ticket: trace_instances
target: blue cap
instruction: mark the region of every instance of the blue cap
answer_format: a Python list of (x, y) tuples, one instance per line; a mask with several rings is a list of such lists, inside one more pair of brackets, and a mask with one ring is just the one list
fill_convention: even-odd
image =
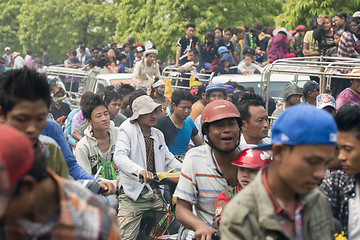
[(333, 117), (326, 111), (322, 109), (317, 109), (315, 106), (306, 104), (300, 104), (288, 108), (283, 112), (275, 122), (272, 128), (272, 139), (271, 144), (255, 147), (255, 149), (267, 150), (271, 150), (272, 145), (276, 143), (281, 143), (289, 145), (337, 145), (337, 126)]
[(228, 52), (230, 51), (226, 48), (228, 47), (222, 46), (220, 46), (217, 51), (219, 56), (221, 54), (227, 52)]
[(232, 61), (231, 55), (228, 53), (227, 53), (223, 55), (221, 59), (221, 63), (223, 61), (227, 61), (231, 63)]
[(227, 90), (228, 93), (233, 93), (234, 91), (234, 87), (231, 85), (224, 85)]
[(221, 83), (211, 83), (206, 87), (205, 92), (205, 96), (207, 96), (213, 91), (220, 91), (224, 92), (225, 97), (227, 94), (227, 90), (223, 84)]

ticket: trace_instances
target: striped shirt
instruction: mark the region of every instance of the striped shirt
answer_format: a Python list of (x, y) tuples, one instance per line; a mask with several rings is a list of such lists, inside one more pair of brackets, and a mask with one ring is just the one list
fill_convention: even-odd
[(95, 195), (75, 181), (66, 180), (55, 174), (52, 170), (48, 170), (52, 177), (56, 182), (60, 199), (59, 203), (60, 207), (46, 222), (40, 223), (36, 223), (23, 219), (19, 219), (18, 224), (4, 225), (0, 222), (0, 239), (5, 240), (16, 240), (39, 239), (74, 240), (78, 239), (95, 240), (117, 240), (121, 238), (118, 229), (114, 211), (103, 204), (99, 197)]
[(185, 157), (182, 167), (180, 179), (174, 194), (174, 197), (184, 200), (194, 205), (196, 214), (199, 219), (210, 225), (212, 224), (215, 213), (215, 202), (219, 193), (228, 186), (227, 182), (219, 173), (212, 159), (211, 148), (206, 144), (189, 150)]

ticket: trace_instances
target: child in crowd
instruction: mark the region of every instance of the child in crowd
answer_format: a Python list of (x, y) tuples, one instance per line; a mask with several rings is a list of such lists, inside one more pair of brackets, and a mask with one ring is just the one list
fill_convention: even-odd
[(126, 68), (125, 64), (127, 60), (127, 56), (126, 55), (121, 53), (119, 56), (119, 63), (118, 65), (119, 71), (117, 72), (122, 73), (127, 73), (127, 66)]
[(39, 73), (46, 73), (47, 71), (47, 66), (44, 66), (42, 62), (43, 61), (37, 61), (36, 71)]
[(213, 68), (213, 72), (214, 72), (217, 74), (236, 74), (238, 70), (234, 69), (229, 68), (233, 66), (231, 54), (227, 53), (222, 56), (222, 57), (219, 65)]
[(269, 152), (260, 150), (246, 149), (239, 153), (238, 157), (231, 164), (238, 166), (237, 176), (238, 182), (239, 182), (237, 186), (229, 186), (224, 189), (218, 196), (215, 203), (215, 217), (212, 226), (217, 229), (220, 225), (222, 212), (224, 208), (235, 194), (242, 190), (244, 188), (251, 182), (252, 182), (260, 168), (264, 167), (271, 162), (271, 155)]
[(143, 57), (144, 51), (145, 51), (143, 47), (142, 46), (138, 46), (137, 48), (136, 46), (136, 56), (133, 64), (135, 67), (136, 62), (141, 61)]
[(111, 73), (118, 73), (120, 71), (121, 67), (116, 65), (116, 62), (114, 61), (112, 61), (107, 67)]
[(334, 34), (334, 40), (335, 46), (330, 49), (327, 55), (331, 57), (337, 57), (338, 48), (340, 40), (340, 36), (341, 37), (338, 32)]
[(244, 60), (240, 62), (240, 63), (238, 66), (238, 70), (239, 70), (241, 74), (254, 74), (256, 70), (257, 71), (260, 73), (264, 72), (263, 71), (263, 68), (260, 66), (254, 63), (253, 64), (254, 59), (253, 55), (252, 55), (248, 53), (246, 54), (245, 55)]

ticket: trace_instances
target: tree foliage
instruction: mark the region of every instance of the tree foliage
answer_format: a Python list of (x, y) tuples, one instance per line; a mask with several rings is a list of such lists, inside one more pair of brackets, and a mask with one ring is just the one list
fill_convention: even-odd
[(115, 18), (116, 14), (116, 9), (112, 5), (95, 2), (91, 2), (76, 0), (24, 0), (18, 16), (19, 26), (19, 30), (18, 35), (20, 43), (24, 50), (30, 49), (33, 52), (39, 52), (42, 45), (44, 44), (48, 46), (48, 50), (51, 60), (62, 61), (65, 57), (66, 52), (70, 49), (75, 47), (75, 41), (80, 40), (87, 46), (91, 48), (95, 42), (110, 42), (116, 26)]
[(309, 27), (309, 23), (312, 17), (322, 14), (326, 14), (330, 16), (338, 12), (342, 11), (346, 13), (351, 16), (355, 11), (359, 10), (360, 0), (340, 0), (342, 1), (334, 0), (285, 0), (285, 4), (283, 6), (282, 13), (276, 17), (276, 22), (278, 26), (284, 26), (289, 29), (293, 29), (300, 24), (305, 25)]
[(1, 52), (7, 46), (12, 47), (10, 48), (14, 49), (20, 50), (20, 45), (18, 40), (18, 36), (19, 24), (17, 18), (20, 12), (21, 0), (11, 0), (7, 1), (0, 1), (0, 37), (1, 41), (0, 46)]

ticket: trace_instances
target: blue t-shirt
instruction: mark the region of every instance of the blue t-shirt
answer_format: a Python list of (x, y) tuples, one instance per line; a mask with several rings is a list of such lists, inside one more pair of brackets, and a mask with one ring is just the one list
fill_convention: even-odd
[(125, 66), (123, 63), (119, 63), (118, 66), (120, 66), (119, 72), (122, 73), (126, 73)]
[(171, 153), (175, 155), (181, 154), (185, 154), (188, 150), (188, 146), (191, 138), (197, 135), (198, 131), (191, 117), (189, 116), (185, 119), (183, 127), (179, 129), (174, 125), (169, 116), (158, 119), (156, 128), (160, 129), (164, 135), (166, 143)]

